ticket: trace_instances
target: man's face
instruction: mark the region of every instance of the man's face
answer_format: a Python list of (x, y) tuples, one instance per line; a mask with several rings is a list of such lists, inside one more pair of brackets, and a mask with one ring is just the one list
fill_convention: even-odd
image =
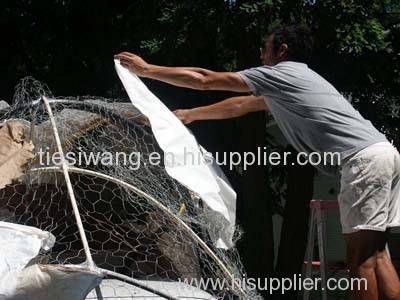
[(260, 49), (260, 59), (262, 64), (265, 65), (272, 66), (276, 64), (277, 63), (276, 60), (273, 50), (273, 44), (274, 34), (271, 34), (267, 39), (264, 44), (263, 48)]

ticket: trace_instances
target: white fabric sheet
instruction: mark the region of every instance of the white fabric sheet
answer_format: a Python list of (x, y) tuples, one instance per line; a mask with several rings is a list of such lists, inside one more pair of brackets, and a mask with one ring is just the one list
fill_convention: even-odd
[[(211, 225), (209, 229), (209, 233), (215, 245), (220, 248), (231, 248), (235, 222), (236, 194), (225, 179), (217, 174), (222, 173), (216, 165), (211, 166), (206, 163), (197, 142), (195, 138), (181, 122), (145, 85), (136, 75), (120, 65), (119, 61), (115, 59), (115, 65), (117, 73), (125, 88), (132, 103), (138, 109), (148, 118), (154, 135), (161, 148), (169, 157), (173, 157), (173, 164), (166, 164), (165, 168), (167, 173), (182, 184), (195, 193), (201, 198), (208, 208), (207, 213)], [(185, 159), (184, 153), (192, 153), (196, 158), (201, 156), (201, 160), (193, 162), (191, 159)]]

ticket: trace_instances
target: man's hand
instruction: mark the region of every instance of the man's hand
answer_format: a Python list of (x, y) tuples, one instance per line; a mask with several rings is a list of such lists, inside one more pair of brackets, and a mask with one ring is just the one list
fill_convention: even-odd
[(145, 76), (146, 71), (148, 71), (150, 66), (150, 65), (139, 56), (132, 53), (127, 52), (123, 52), (114, 56), (115, 59), (119, 59), (122, 66), (128, 69), (139, 76)]
[(180, 121), (184, 124), (188, 124), (194, 121), (195, 121), (195, 119), (192, 112), (194, 112), (190, 109), (180, 109), (173, 111), (173, 112)]

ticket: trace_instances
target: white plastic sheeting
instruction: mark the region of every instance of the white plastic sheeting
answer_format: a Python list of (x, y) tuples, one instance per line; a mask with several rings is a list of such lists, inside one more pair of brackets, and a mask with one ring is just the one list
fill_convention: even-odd
[[(220, 248), (228, 248), (232, 247), (232, 240), (235, 224), (236, 194), (223, 177), (219, 176), (216, 170), (220, 169), (219, 166), (207, 164), (195, 138), (181, 122), (145, 85), (138, 77), (127, 69), (121, 66), (118, 60), (115, 60), (115, 64), (116, 70), (126, 90), (131, 101), (137, 109), (141, 111), (149, 120), (154, 135), (162, 150), (166, 153), (173, 163), (166, 163), (165, 167), (168, 174), (199, 196), (208, 207), (207, 216), (210, 220), (210, 224), (215, 225), (210, 227), (209, 233), (215, 245)], [(197, 159), (188, 158), (187, 152)]]
[(55, 238), (51, 233), (43, 231), (33, 227), (10, 223), (0, 221), (0, 297), (13, 294), (17, 284), (17, 276), (22, 269), (35, 257), (36, 257), (41, 249), (47, 250), (54, 246)]

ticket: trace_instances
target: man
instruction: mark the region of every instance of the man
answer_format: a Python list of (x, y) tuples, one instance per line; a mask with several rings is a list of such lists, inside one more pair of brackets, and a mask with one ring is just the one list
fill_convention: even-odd
[(294, 25), (280, 28), (271, 33), (266, 41), (264, 55), (265, 65), (238, 72), (215, 72), (201, 68), (183, 67), (166, 67), (149, 64), (139, 56), (126, 52), (116, 55), (122, 65), (138, 75), (166, 82), (178, 86), (201, 90), (223, 90), (239, 92), (253, 92), (251, 96), (234, 97), (206, 107), (175, 112), (183, 122), (189, 123), (195, 120), (232, 118), (254, 111), (269, 109), (288, 142), (300, 152), (313, 153), (336, 152), (340, 154), (341, 190), (338, 198), (340, 210), (342, 229), (347, 247), (347, 262), (352, 277), (365, 278), (367, 282), (367, 289), (351, 291), (352, 299), (400, 299), (400, 281), (385, 249), (388, 237), (389, 228), (400, 225), (400, 155), (381, 133), (377, 130), (354, 109), (333, 86), (305, 64), (311, 50), (311, 36), (306, 27)]
[[(275, 276), (278, 278), (290, 278), (301, 273), (304, 262), (304, 256), (307, 242), (308, 224), (310, 210), (309, 206), (313, 193), (313, 182), (315, 170), (311, 164), (300, 164), (293, 159), (285, 166), (287, 187), (286, 200), (283, 212), (282, 213), (283, 221), (280, 234), (279, 247), (276, 254)], [(253, 95), (234, 97), (212, 105), (190, 109), (179, 109), (174, 111), (175, 114), (185, 125), (197, 120), (220, 119), (239, 116), (247, 112), (251, 112), (256, 99)], [(269, 270), (266, 266), (260, 263), (260, 257), (268, 257), (266, 250), (259, 246), (256, 241), (251, 241), (251, 236), (250, 232), (255, 235), (254, 225), (246, 220), (244, 210), (248, 213), (253, 213), (252, 217), (258, 217), (265, 218), (267, 212), (257, 206), (253, 208), (261, 215), (256, 215), (251, 205), (238, 208), (238, 212), (242, 213), (243, 222), (241, 225), (246, 233), (241, 241), (239, 245), (239, 253), (242, 255), (244, 265), (249, 277), (265, 277)], [(291, 290), (280, 296), (280, 299), (298, 299), (298, 295), (301, 291)], [(267, 60), (265, 46), (260, 49), (260, 60), (262, 65), (267, 65)], [(248, 260), (247, 252), (255, 245), (258, 249), (254, 254), (254, 260)], [(264, 230), (258, 237), (262, 239), (266, 238), (268, 243), (268, 230)], [(298, 154), (292, 146), (287, 146), (285, 150), (295, 155)], [(259, 293), (268, 299), (269, 291), (259, 290)], [(262, 107), (264, 104), (267, 111), (268, 109), (264, 100), (259, 102)], [(245, 249), (240, 247), (246, 244)], [(295, 242), (296, 247), (292, 248)], [(256, 106), (253, 110), (258, 110)], [(277, 290), (276, 294), (281, 293)]]

